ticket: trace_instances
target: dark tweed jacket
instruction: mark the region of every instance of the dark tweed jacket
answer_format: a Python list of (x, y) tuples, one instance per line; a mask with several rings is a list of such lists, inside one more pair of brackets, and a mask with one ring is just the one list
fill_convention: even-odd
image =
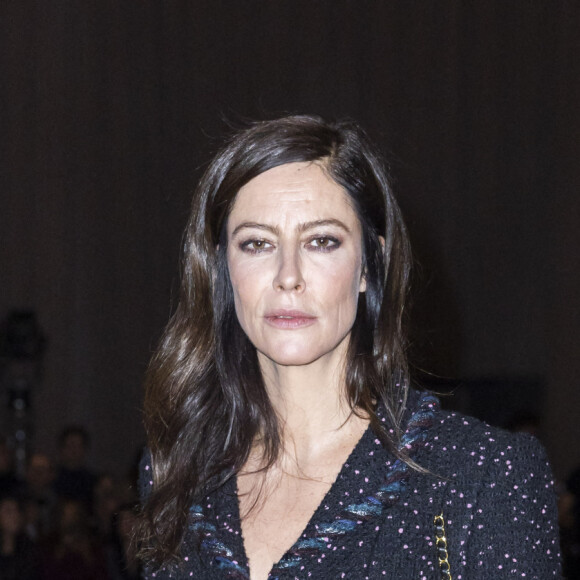
[[(428, 394), (414, 393), (410, 398), (404, 443), (417, 463), (431, 473), (425, 474), (409, 469), (385, 450), (369, 428), (363, 436), (295, 545), (271, 571), (269, 580), (320, 579), (353, 579), (482, 580), (509, 578), (542, 579), (561, 578), (557, 516), (551, 471), (542, 448), (532, 436), (510, 434), (476, 420), (440, 410), (436, 399)], [(222, 489), (191, 508), (189, 526), (183, 543), (180, 563), (174, 568), (145, 572), (146, 579), (249, 579), (248, 564), (242, 540), (235, 481), (231, 480)], [(142, 491), (146, 494), (151, 485), (146, 457), (142, 465)]]

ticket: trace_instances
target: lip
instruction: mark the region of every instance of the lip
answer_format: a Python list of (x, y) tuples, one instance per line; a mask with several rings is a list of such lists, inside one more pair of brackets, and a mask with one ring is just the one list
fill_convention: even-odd
[(264, 318), (267, 323), (275, 328), (289, 330), (305, 328), (315, 323), (317, 319), (314, 316), (302, 311), (296, 310), (277, 309), (267, 312)]

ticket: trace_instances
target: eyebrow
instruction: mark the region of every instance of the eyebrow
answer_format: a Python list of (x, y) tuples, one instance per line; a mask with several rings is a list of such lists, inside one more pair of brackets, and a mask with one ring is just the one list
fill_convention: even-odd
[[(347, 233), (351, 233), (350, 228), (340, 220), (332, 218), (328, 219), (325, 219), (310, 221), (299, 224), (297, 229), (301, 233), (308, 230), (323, 226), (330, 226), (328, 225), (336, 226), (342, 229)], [(243, 229), (256, 229), (268, 231), (278, 236), (280, 232), (279, 227), (255, 222), (243, 222), (234, 229), (232, 233), (232, 238)]]

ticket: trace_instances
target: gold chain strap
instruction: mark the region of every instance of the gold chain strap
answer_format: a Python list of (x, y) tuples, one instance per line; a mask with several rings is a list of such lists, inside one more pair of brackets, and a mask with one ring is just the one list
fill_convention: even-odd
[(444, 580), (452, 580), (448, 555), (447, 537), (445, 531), (445, 522), (442, 511), (440, 514), (435, 516), (434, 518), (436, 546), (438, 553), (438, 560), (441, 573), (441, 578)]

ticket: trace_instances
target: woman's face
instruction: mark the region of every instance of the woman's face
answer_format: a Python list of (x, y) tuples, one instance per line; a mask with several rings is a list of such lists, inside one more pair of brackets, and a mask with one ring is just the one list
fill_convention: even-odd
[(261, 174), (247, 183), (238, 193), (227, 223), (228, 244), (227, 257), (229, 272), (234, 294), (236, 312), (241, 326), (257, 350), (262, 363), (265, 357), (280, 365), (306, 365), (322, 359), (336, 358), (338, 362), (344, 357), (351, 329), (355, 319), (359, 293), (366, 289), (362, 271), (362, 237), (360, 223), (344, 189), (331, 179), (318, 163), (297, 162), (276, 167)]

